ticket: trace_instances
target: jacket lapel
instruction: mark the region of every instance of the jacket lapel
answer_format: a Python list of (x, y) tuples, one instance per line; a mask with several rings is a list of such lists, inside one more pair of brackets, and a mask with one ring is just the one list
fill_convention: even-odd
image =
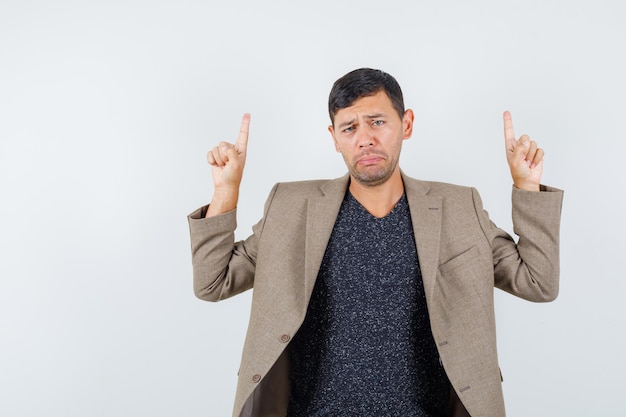
[(334, 226), (340, 207), (345, 195), (349, 180), (348, 174), (340, 178), (326, 182), (321, 186), (321, 196), (310, 198), (308, 202), (306, 230), (305, 252), (306, 256), (305, 261), (305, 300), (304, 309), (308, 305), (328, 242)]
[(442, 216), (442, 200), (441, 196), (432, 196), (428, 195), (430, 188), (427, 184), (421, 181), (410, 178), (403, 175), (405, 190), (410, 209), (419, 262), (426, 295), (430, 300), (433, 291), (437, 273), (440, 243), (440, 235)]

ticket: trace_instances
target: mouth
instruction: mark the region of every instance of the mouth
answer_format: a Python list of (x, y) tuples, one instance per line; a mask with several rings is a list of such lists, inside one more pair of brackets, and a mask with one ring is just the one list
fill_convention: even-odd
[(373, 154), (368, 154), (362, 156), (357, 159), (357, 165), (367, 166), (376, 164), (384, 160), (385, 159), (381, 156)]

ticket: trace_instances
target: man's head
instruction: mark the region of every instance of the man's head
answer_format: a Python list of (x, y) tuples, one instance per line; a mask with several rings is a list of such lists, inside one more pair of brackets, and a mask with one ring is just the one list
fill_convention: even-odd
[(332, 123), (328, 128), (333, 138), (336, 150), (341, 153), (352, 178), (363, 186), (374, 187), (384, 184), (390, 179), (401, 181), (398, 163), (403, 141), (411, 137), (414, 117), (412, 110), (404, 110), (400, 87), (393, 77), (381, 71), (369, 69), (360, 69), (347, 74), (335, 83), (330, 94), (329, 109)]
[(404, 112), (404, 105), (402, 92), (400, 86), (393, 76), (380, 70), (367, 68), (362, 68), (351, 71), (336, 81), (333, 86), (330, 92), (328, 106), (331, 122), (334, 126), (335, 120), (335, 116), (339, 110), (349, 107), (356, 101), (361, 98), (373, 95), (383, 90), (390, 100), (399, 117), (402, 119)]

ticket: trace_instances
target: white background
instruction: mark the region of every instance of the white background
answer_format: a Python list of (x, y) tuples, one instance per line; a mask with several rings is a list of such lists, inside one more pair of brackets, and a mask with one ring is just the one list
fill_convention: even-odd
[(544, 182), (566, 190), (563, 212), (561, 294), (553, 304), (532, 304), (497, 291), (499, 347), (509, 417), (618, 415), (622, 410), (625, 363), (624, 196), (626, 11), (622, 1), (355, 1), (230, 1), (0, 1), (0, 416), (230, 416), (241, 349), (249, 311), (250, 293), (213, 305), (194, 298), (186, 214), (210, 200), (213, 186), (204, 153), (219, 141), (235, 139), (243, 112), (252, 113), (249, 155), (240, 201), (238, 238), (248, 235), (274, 182), (342, 176), (345, 167), (327, 132), (327, 95), (334, 80), (352, 69), (365, 66), (384, 69), (397, 78), (416, 117), (414, 137), (405, 143), (401, 165), (410, 176), (477, 186), (494, 221), (510, 232), (510, 178), (505, 160), (501, 121), (502, 110), (511, 110), (517, 134), (528, 133), (546, 150)]

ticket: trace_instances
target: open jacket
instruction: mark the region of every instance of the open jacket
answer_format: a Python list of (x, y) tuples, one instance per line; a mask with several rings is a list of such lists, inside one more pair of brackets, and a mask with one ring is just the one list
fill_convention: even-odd
[[(443, 365), (451, 384), (451, 416), (501, 417), (505, 414), (496, 344), (493, 291), (496, 287), (527, 300), (541, 302), (554, 300), (558, 293), (559, 267), (559, 228), (563, 191), (543, 186), (541, 192), (529, 192), (513, 188), (512, 199), (514, 232), (519, 236), (518, 243), (491, 222), (476, 189), (448, 184), (416, 180), (402, 174), (408, 201), (433, 335)], [(289, 343), (303, 322), (325, 250), (349, 182), (349, 175), (336, 179), (275, 184), (266, 202), (263, 218), (253, 227), (253, 234), (243, 241), (235, 242), (236, 210), (204, 219), (205, 207), (189, 215), (195, 295), (204, 300), (219, 301), (254, 287), (249, 326), (244, 346), (233, 413), (233, 417), (285, 417), (289, 395)]]

